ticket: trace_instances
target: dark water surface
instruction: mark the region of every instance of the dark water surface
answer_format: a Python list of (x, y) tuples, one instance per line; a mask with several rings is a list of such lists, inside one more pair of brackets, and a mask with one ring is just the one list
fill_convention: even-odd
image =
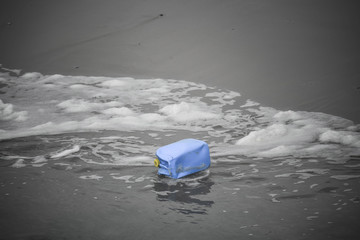
[(108, 0), (104, 2), (96, 0), (79, 0), (75, 2), (59, 1), (30, 1), (24, 0), (8, 1), (4, 0), (0, 12), (0, 63), (10, 68), (18, 68), (28, 72), (36, 71), (45, 74), (53, 74), (99, 76), (131, 76), (137, 78), (157, 78), (185, 80), (238, 91), (246, 97), (268, 106), (283, 110), (319, 111), (343, 117), (360, 123), (360, 110), (358, 104), (360, 100), (359, 84), (360, 18), (358, 12), (359, 4), (355, 1), (342, 2), (337, 0), (319, 1), (248, 0), (230, 1), (207, 0), (179, 1), (157, 0), (146, 1), (140, 0)]
[[(355, 157), (348, 160), (346, 164), (335, 164), (323, 159), (285, 157), (256, 160), (236, 155), (212, 158), (212, 166), (206, 171), (176, 180), (158, 176), (154, 166), (120, 166), (85, 163), (76, 153), (61, 158), (50, 160), (43, 165), (31, 165), (29, 159), (22, 162), (29, 165), (17, 168), (13, 167), (17, 160), (1, 159), (0, 189), (1, 239), (197, 239), (358, 239), (360, 235), (358, 230), (360, 217), (359, 158)], [(50, 137), (35, 137), (2, 141), (0, 145), (4, 152), (30, 156), (60, 147), (54, 143), (54, 139), (72, 139), (82, 137), (97, 137), (105, 135), (91, 133), (79, 135), (61, 135)], [(82, 146), (80, 150), (82, 155), (90, 154), (88, 158), (101, 162), (101, 158), (91, 155), (88, 147)], [(119, 140), (108, 141), (109, 145)]]

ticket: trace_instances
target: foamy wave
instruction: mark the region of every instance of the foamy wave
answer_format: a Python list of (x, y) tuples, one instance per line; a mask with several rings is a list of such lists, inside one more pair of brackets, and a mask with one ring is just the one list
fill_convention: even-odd
[(27, 111), (14, 111), (14, 107), (13, 104), (7, 103), (9, 104), (4, 103), (0, 98), (0, 121), (8, 121), (13, 120), (19, 122), (26, 121), (28, 117), (27, 116)]
[[(353, 123), (351, 121), (338, 117), (322, 113), (299, 112), (289, 111), (279, 111), (275, 113), (263, 107), (263, 121), (269, 122), (267, 126), (251, 132), (246, 136), (237, 141), (235, 144), (245, 151), (239, 151), (249, 156), (266, 157), (272, 157), (292, 155), (293, 156), (310, 156), (314, 154), (318, 157), (328, 157), (340, 155), (350, 149), (356, 154), (360, 152), (356, 149), (360, 147), (360, 133), (355, 131)], [(333, 155), (337, 152), (341, 154)]]
[[(176, 134), (179, 131), (187, 131), (190, 135), (200, 133), (210, 143), (212, 156), (218, 161), (229, 161), (226, 156), (239, 155), (256, 158), (269, 158), (289, 156), (298, 157), (314, 157), (342, 161), (350, 155), (360, 155), (360, 127), (345, 119), (327, 114), (301, 111), (280, 111), (267, 107), (262, 107), (259, 103), (241, 98), (240, 94), (232, 91), (218, 89), (191, 82), (161, 79), (144, 79), (97, 77), (52, 75), (45, 76), (39, 73), (26, 73), (21, 76), (12, 76), (7, 73), (1, 73), (3, 88), (1, 95), (4, 102), (0, 100), (0, 120), (3, 120), (0, 131), (0, 140), (39, 135), (50, 135), (66, 133), (91, 132), (110, 130), (122, 132), (134, 132), (153, 131), (150, 136), (159, 139)], [(77, 152), (80, 158), (89, 163), (126, 165), (131, 163), (137, 165), (147, 164), (153, 153), (154, 147), (149, 145), (145, 151), (141, 150), (136, 154), (130, 153), (125, 156), (117, 156), (116, 150), (107, 150), (112, 161), (105, 161), (98, 152), (103, 145), (98, 142), (97, 147), (89, 146), (91, 141), (87, 140), (82, 142), (71, 142), (72, 149), (59, 149), (49, 155), (44, 155), (45, 159), (58, 158)], [(90, 152), (99, 159), (86, 157), (86, 151)], [(80, 146), (84, 146), (84, 151), (80, 151)], [(27, 111), (14, 111), (15, 108)]]

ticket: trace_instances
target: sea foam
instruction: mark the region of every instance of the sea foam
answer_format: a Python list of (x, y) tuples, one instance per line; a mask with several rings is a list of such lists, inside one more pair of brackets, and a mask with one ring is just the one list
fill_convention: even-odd
[(28, 120), (27, 119), (27, 111), (14, 111), (14, 107), (13, 104), (7, 103), (8, 104), (4, 103), (0, 98), (0, 121), (8, 121), (13, 120), (19, 122)]
[[(269, 158), (289, 156), (301, 158), (321, 158), (343, 161), (351, 155), (359, 156), (360, 152), (360, 127), (349, 120), (323, 113), (299, 111), (281, 111), (268, 107), (247, 99), (243, 99), (238, 92), (218, 89), (191, 82), (167, 79), (144, 79), (51, 75), (43, 75), (39, 73), (27, 73), (17, 76), (2, 72), (0, 76), (3, 81), (0, 104), (0, 140), (39, 135), (50, 135), (68, 133), (91, 132), (110, 130), (129, 133), (134, 132), (152, 131), (152, 135), (159, 139), (171, 136), (180, 131), (187, 131), (188, 135), (200, 133), (210, 141), (211, 156), (217, 161), (229, 161), (226, 156), (237, 155), (255, 158)], [(143, 147), (144, 151), (124, 156), (117, 155), (117, 148), (107, 153), (113, 159), (109, 162), (103, 164), (125, 164), (146, 165), (153, 153), (154, 147)], [(79, 146), (87, 146), (94, 153), (100, 150), (88, 146), (90, 140), (86, 142), (73, 142), (70, 149), (60, 149), (50, 154), (51, 158), (61, 158), (76, 152), (82, 157)], [(116, 144), (115, 140), (110, 144)]]

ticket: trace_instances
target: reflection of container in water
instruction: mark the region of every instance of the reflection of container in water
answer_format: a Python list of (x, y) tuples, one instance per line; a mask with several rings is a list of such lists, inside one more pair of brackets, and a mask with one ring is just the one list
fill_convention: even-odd
[(204, 142), (199, 140), (193, 139), (186, 139), (179, 141), (159, 148), (156, 152), (157, 159), (154, 160), (155, 166), (159, 168), (158, 170), (158, 174), (168, 176), (172, 178), (180, 178), (193, 173), (207, 169), (210, 165), (210, 157), (208, 145)]

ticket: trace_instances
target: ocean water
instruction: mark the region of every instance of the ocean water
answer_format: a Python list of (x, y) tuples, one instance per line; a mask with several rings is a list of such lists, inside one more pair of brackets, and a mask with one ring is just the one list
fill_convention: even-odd
[[(147, 238), (198, 239), (358, 239), (360, 223), (360, 126), (347, 119), (319, 112), (281, 111), (241, 97), (240, 93), (187, 81), (167, 79), (144, 79), (79, 76), (45, 75), (38, 73), (27, 73), (2, 67), (0, 75), (0, 186), (1, 239), (143, 239)], [(156, 148), (184, 138), (196, 138), (206, 141), (210, 146), (211, 166), (208, 170), (177, 180), (158, 176), (153, 161)]]

